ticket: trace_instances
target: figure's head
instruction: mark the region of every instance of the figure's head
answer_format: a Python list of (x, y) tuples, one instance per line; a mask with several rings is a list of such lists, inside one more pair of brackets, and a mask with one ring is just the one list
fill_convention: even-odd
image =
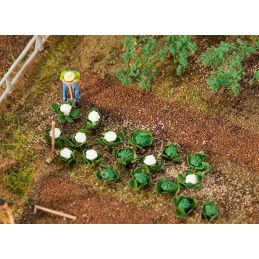
[(75, 76), (75, 74), (71, 71), (67, 71), (64, 75), (64, 80), (68, 82), (72, 82), (74, 80)]
[(1, 198), (0, 199), (0, 209), (6, 209), (7, 208), (7, 204), (5, 200)]

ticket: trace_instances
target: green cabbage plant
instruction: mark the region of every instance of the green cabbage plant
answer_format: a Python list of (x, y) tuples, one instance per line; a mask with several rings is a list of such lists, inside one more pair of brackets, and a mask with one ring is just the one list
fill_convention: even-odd
[(118, 163), (124, 166), (128, 166), (136, 162), (137, 160), (137, 156), (135, 152), (130, 148), (121, 148), (123, 149), (116, 150), (115, 149), (114, 154), (116, 158), (118, 161)]
[(163, 177), (161, 177), (158, 181), (156, 187), (156, 192), (160, 194), (171, 194), (175, 195), (176, 194), (180, 191), (180, 187), (178, 182), (174, 182)]
[(173, 199), (173, 204), (175, 205), (176, 209), (176, 215), (178, 218), (182, 218), (184, 219), (187, 215), (191, 213), (193, 209), (197, 206), (197, 199), (193, 197), (183, 196), (178, 197)]
[(190, 166), (195, 169), (201, 171), (205, 171), (205, 173), (208, 173), (211, 169), (210, 163), (204, 162), (206, 156), (204, 152), (202, 151), (201, 151), (194, 154), (192, 154), (187, 158), (189, 165)]
[(51, 104), (51, 110), (56, 114), (57, 118), (57, 119), (60, 123), (73, 122), (79, 118), (80, 116), (80, 114), (79, 109), (73, 108), (72, 106), (72, 102), (70, 101), (66, 101), (62, 104), (54, 103)]
[(141, 162), (142, 167), (150, 173), (154, 173), (161, 170), (164, 170), (165, 166), (165, 164), (164, 162), (160, 162), (155, 158), (156, 157), (152, 155), (148, 155), (140, 159), (140, 164)]
[(62, 149), (61, 149), (59, 154), (60, 160), (64, 162), (67, 166), (74, 165), (77, 161), (77, 154), (75, 150), (72, 150), (66, 147)]
[(142, 149), (152, 145), (153, 143), (153, 139), (152, 132), (147, 130), (136, 130), (131, 133), (131, 137), (128, 141), (128, 143), (134, 146)]
[(161, 156), (166, 159), (171, 161), (177, 163), (181, 162), (181, 158), (179, 152), (180, 154), (178, 146), (175, 144), (169, 144), (165, 146), (162, 152), (162, 155)]
[(132, 179), (131, 179), (129, 184), (132, 189), (138, 190), (146, 187), (150, 185), (151, 181), (151, 176), (147, 173), (141, 168), (136, 168), (131, 171)]
[(187, 169), (185, 172), (185, 176), (181, 174), (178, 174), (177, 176), (177, 180), (180, 185), (181, 186), (190, 189), (200, 190), (201, 188), (201, 183), (203, 176), (201, 172), (200, 172), (195, 173), (195, 171), (191, 169)]
[[(55, 128), (54, 132), (55, 138), (55, 148), (61, 148), (65, 141), (65, 138), (63, 133), (59, 128)], [(52, 144), (51, 143), (52, 139), (52, 129), (47, 129), (44, 134), (46, 139), (47, 139), (48, 143)]]
[(101, 165), (103, 161), (102, 157), (96, 150), (92, 149), (87, 149), (83, 151), (83, 159), (86, 164), (92, 167), (99, 165)]
[(112, 168), (102, 168), (101, 170), (96, 173), (96, 178), (100, 180), (102, 180), (109, 184), (111, 184), (117, 182), (120, 176), (119, 172), (116, 169)]
[(110, 148), (115, 147), (124, 142), (124, 133), (121, 131), (117, 132), (117, 133), (113, 131), (110, 129), (109, 129), (102, 133), (101, 137), (97, 138), (96, 140), (96, 144), (106, 146)]
[(97, 129), (102, 123), (103, 119), (103, 117), (99, 109), (94, 107), (87, 112), (85, 127), (86, 129), (93, 130)]
[(202, 217), (208, 220), (212, 220), (217, 218), (218, 216), (218, 212), (217, 207), (214, 201), (205, 201), (203, 205), (202, 212)]
[(66, 141), (66, 145), (71, 148), (74, 149), (78, 149), (85, 148), (89, 145), (87, 141), (87, 131), (84, 129), (82, 129), (77, 132), (78, 133), (73, 134), (73, 136)]

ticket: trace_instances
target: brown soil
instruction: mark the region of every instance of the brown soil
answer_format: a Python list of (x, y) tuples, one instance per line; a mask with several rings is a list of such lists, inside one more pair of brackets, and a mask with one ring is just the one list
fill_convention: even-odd
[(2, 76), (15, 60), (17, 58), (28, 42), (30, 40), (31, 36), (0, 36), (0, 76)]
[(155, 135), (161, 138), (163, 137), (177, 143), (181, 146), (194, 151), (204, 150), (209, 156), (221, 161), (231, 161), (238, 165), (249, 168), (251, 170), (259, 172), (258, 148), (259, 142), (259, 135), (239, 127), (226, 123), (222, 123), (219, 118), (205, 118), (200, 114), (189, 111), (186, 107), (178, 103), (167, 103), (161, 99), (145, 93), (135, 88), (122, 88), (115, 79), (107, 79), (103, 80), (91, 75), (84, 75), (81, 82), (82, 102), (83, 105), (92, 105), (100, 107), (108, 114), (118, 117), (141, 123), (155, 132)]
[(111, 197), (90, 191), (86, 188), (81, 188), (66, 178), (55, 176), (48, 176), (43, 178), (37, 191), (37, 195), (33, 197), (33, 203), (52, 209), (70, 214), (78, 218), (74, 221), (65, 219), (42, 212), (38, 211), (36, 216), (32, 215), (33, 208), (31, 208), (25, 213), (20, 223), (94, 223), (96, 224), (101, 223), (105, 224), (110, 223), (159, 223), (172, 223), (180, 221), (172, 217), (169, 218), (161, 213), (141, 209), (129, 203), (122, 202)]

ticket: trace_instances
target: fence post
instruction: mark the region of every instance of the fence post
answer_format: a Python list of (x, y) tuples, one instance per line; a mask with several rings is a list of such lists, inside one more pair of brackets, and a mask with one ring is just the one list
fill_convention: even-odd
[(40, 51), (41, 51), (45, 48), (44, 47), (42, 40), (42, 36), (40, 35), (38, 35), (36, 39), (36, 48)]
[(9, 78), (6, 79), (6, 84), (8, 91), (9, 89), (8, 94), (9, 92), (12, 88), (12, 84)]

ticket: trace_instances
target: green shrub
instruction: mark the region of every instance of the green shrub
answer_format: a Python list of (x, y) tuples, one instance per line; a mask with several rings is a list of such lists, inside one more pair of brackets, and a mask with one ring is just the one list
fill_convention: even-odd
[[(186, 69), (188, 65), (188, 58), (197, 50), (197, 46), (190, 36), (183, 36), (165, 36), (162, 46), (156, 42), (158, 41), (153, 37), (138, 37), (130, 36), (125, 38), (124, 43), (122, 58), (124, 64), (115, 74), (123, 86), (126, 86), (136, 82), (144, 89), (150, 89), (153, 83), (156, 79), (156, 75), (165, 60), (173, 60), (168, 64), (172, 65), (176, 65), (176, 74), (181, 75)], [(169, 54), (170, 58), (167, 58)]]
[(155, 66), (157, 59), (155, 55), (155, 51), (157, 47), (157, 43), (155, 39), (151, 37), (147, 38), (144, 42), (138, 43), (137, 38), (133, 36), (125, 37), (124, 44), (124, 49), (125, 51), (122, 56), (122, 59), (124, 63), (124, 66), (114, 73), (120, 81), (123, 86), (126, 86), (136, 82), (144, 89), (149, 89), (152, 83), (156, 78), (156, 71)]
[(246, 73), (243, 63), (244, 59), (249, 56), (256, 53), (259, 49), (259, 44), (252, 44), (246, 41), (240, 40), (242, 39), (237, 39), (236, 42), (231, 43), (221, 42), (219, 46), (217, 47), (214, 46), (209, 49), (200, 56), (200, 59), (203, 65), (212, 69), (208, 83), (211, 88), (214, 92), (218, 91), (220, 89), (231, 89), (235, 97), (239, 94), (241, 81)]
[(196, 43), (192, 40), (191, 36), (177, 35), (169, 35), (171, 36), (166, 36), (166, 43), (164, 47), (160, 50), (159, 55), (160, 59), (163, 60), (166, 58), (168, 59), (172, 59), (172, 63), (177, 66), (176, 67), (176, 73), (178, 76), (182, 75), (188, 66), (188, 58), (194, 54), (197, 50), (198, 48)]

